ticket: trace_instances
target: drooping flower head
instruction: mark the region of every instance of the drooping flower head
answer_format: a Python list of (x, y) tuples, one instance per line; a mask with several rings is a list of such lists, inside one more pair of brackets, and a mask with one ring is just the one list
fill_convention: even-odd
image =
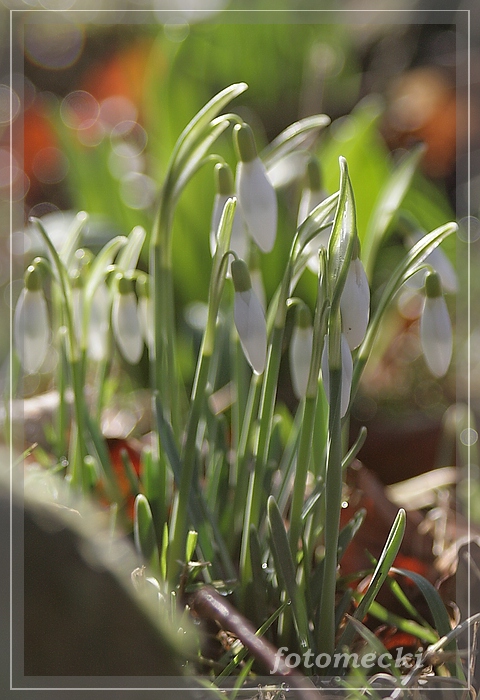
[(40, 269), (32, 265), (27, 268), (25, 275), (25, 286), (20, 296), (15, 310), (14, 323), (14, 336), (15, 348), (23, 368), (28, 375), (39, 371), (47, 355), (50, 337), (50, 329), (48, 311), (46, 302), (42, 287), (42, 279)]
[[(342, 418), (346, 414), (350, 399), (351, 388), (353, 372), (353, 362), (348, 342), (342, 332), (340, 341), (341, 363), (341, 405), (340, 409)], [(323, 349), (321, 365), (324, 390), (328, 401), (330, 401), (330, 377), (329, 354), (329, 340), (326, 335)]]
[[(303, 190), (299, 206), (297, 221), (297, 228), (302, 224), (310, 213), (328, 196), (323, 186), (320, 165), (317, 158), (312, 155), (309, 159), (307, 165), (307, 182), (306, 186)], [(314, 274), (318, 275), (319, 269), (318, 252), (321, 247), (327, 248), (331, 227), (328, 227), (315, 236), (305, 247), (305, 252), (309, 255), (307, 266)]]
[(370, 291), (365, 271), (359, 256), (360, 252), (360, 245), (357, 237), (355, 237), (353, 252), (340, 302), (342, 321), (342, 330), (351, 351), (361, 344), (365, 336), (369, 320), (370, 306)]
[(246, 263), (240, 259), (232, 261), (231, 269), (232, 279), (235, 288), (234, 305), (234, 319), (240, 341), (247, 360), (256, 373), (260, 374), (265, 370), (267, 347), (267, 337), (265, 316), (259, 300), (253, 290), (249, 273)]
[(452, 328), (447, 307), (442, 291), (440, 276), (437, 272), (429, 272), (425, 279), (425, 296), (424, 306), (420, 321), (420, 339), (425, 360), (432, 374), (437, 377), (441, 377), (445, 375), (449, 367), (452, 355), (453, 345)]
[(271, 251), (275, 242), (277, 227), (277, 201), (275, 191), (269, 179), (264, 165), (258, 156), (252, 130), (247, 124), (237, 124), (234, 129), (234, 139), (239, 160), (236, 172), (236, 188), (239, 205), (250, 234), (261, 250), (266, 253)]
[(118, 284), (118, 288), (114, 298), (112, 310), (112, 328), (115, 339), (121, 353), (125, 360), (131, 364), (136, 364), (140, 361), (143, 351), (143, 340), (140, 327), (137, 310), (137, 302), (133, 287), (133, 281), (122, 275), (119, 275), (117, 280)]
[(306, 305), (302, 304), (296, 308), (295, 321), (291, 339), (289, 356), (290, 362), (290, 371), (292, 380), (292, 384), (295, 395), (298, 399), (302, 399), (306, 394), (312, 356), (313, 340), (313, 331), (311, 315), (310, 311)]

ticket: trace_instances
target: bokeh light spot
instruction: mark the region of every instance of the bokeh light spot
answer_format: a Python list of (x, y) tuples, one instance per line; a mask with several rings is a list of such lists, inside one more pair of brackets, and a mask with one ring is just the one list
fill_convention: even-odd
[(10, 119), (14, 120), (20, 111), (20, 99), (17, 93), (5, 84), (0, 84), (0, 124), (6, 124), (10, 123)]
[(89, 129), (97, 121), (100, 112), (100, 108), (96, 99), (90, 93), (80, 90), (69, 93), (63, 100), (60, 107), (60, 114), (63, 121), (69, 128), (80, 130)]
[(128, 158), (141, 154), (145, 149), (147, 142), (147, 135), (145, 130), (137, 122), (131, 121), (123, 121), (118, 124), (112, 129), (111, 136), (111, 143), (113, 151), (121, 156)]
[(32, 166), (34, 174), (39, 181), (46, 184), (55, 184), (63, 180), (67, 173), (69, 168), (69, 161), (62, 151), (55, 147), (46, 147), (37, 152), (34, 158)]
[(475, 444), (478, 440), (478, 435), (477, 431), (471, 428), (468, 428), (461, 431), (460, 436), (460, 441), (463, 445), (467, 446), (471, 446)]
[(43, 68), (60, 70), (72, 66), (78, 59), (82, 51), (85, 39), (84, 30), (81, 26), (71, 23), (50, 23), (42, 24), (38, 23), (26, 24), (24, 29), (25, 35), (25, 53), (29, 60)]
[(156, 184), (154, 180), (146, 175), (138, 172), (130, 172), (120, 181), (120, 193), (123, 200), (128, 207), (135, 209), (144, 209), (150, 206), (153, 202), (156, 190)]
[(137, 109), (132, 101), (126, 97), (121, 95), (113, 95), (103, 100), (100, 105), (100, 120), (105, 127), (110, 129), (122, 122), (135, 122), (138, 115)]

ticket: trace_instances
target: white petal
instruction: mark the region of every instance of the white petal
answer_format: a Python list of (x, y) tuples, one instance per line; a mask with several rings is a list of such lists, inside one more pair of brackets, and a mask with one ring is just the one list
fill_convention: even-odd
[(347, 274), (346, 280), (341, 299), (340, 304), (342, 319), (342, 329), (351, 350), (359, 346), (364, 339), (369, 320), (370, 302), (370, 292), (367, 278), (362, 264), (359, 258), (351, 261)]
[(324, 190), (311, 190), (307, 188), (303, 191), (299, 206), (297, 222), (297, 228), (302, 224), (314, 208), (324, 201), (327, 195)]
[(258, 157), (251, 161), (245, 162), (240, 161), (237, 166), (236, 176), (238, 200), (248, 229), (252, 237), (263, 252), (269, 252), (273, 247), (276, 238), (277, 222), (277, 202), (275, 190), (269, 180), (264, 165)]
[(328, 248), (328, 244), (331, 231), (331, 226), (318, 234), (305, 246), (305, 252), (310, 256), (307, 263), (307, 266), (314, 274), (319, 275), (319, 258), (318, 254), (321, 247)]
[(131, 364), (136, 364), (140, 361), (143, 350), (143, 340), (138, 319), (136, 298), (134, 292), (124, 294), (117, 293), (114, 299), (112, 311), (112, 325), (115, 338), (124, 359)]
[[(353, 373), (353, 363), (351, 353), (346, 339), (342, 332), (341, 339), (341, 351), (342, 369), (341, 392), (341, 418), (345, 415), (349, 405), (352, 379)], [(328, 361), (328, 336), (326, 336), (323, 350), (321, 363), (323, 383), (326, 396), (328, 401), (330, 401), (330, 382)]]
[(149, 349), (153, 348), (154, 340), (153, 309), (153, 305), (151, 299), (145, 296), (141, 296), (138, 302), (138, 313), (140, 328), (144, 339)]
[(313, 337), (313, 330), (311, 326), (303, 327), (295, 326), (292, 333), (289, 356), (290, 358), (290, 367), (293, 389), (296, 397), (300, 399), (304, 397), (306, 392), (312, 355)]
[(262, 274), (260, 269), (254, 269), (250, 271), (250, 275), (252, 287), (253, 290), (258, 299), (263, 310), (265, 313), (266, 307), (266, 299), (265, 290), (263, 282)]
[(424, 308), (420, 321), (420, 338), (425, 359), (428, 366), (433, 375), (437, 377), (441, 377), (445, 375), (448, 369), (451, 359), (453, 346), (452, 329), (447, 307), (443, 297), (438, 297), (430, 298), (426, 297)]
[(93, 360), (99, 362), (105, 360), (108, 356), (109, 351), (110, 307), (111, 303), (108, 289), (105, 283), (102, 282), (97, 288), (94, 293), (91, 306), (88, 333), (88, 341), (87, 354)]
[(30, 374), (38, 371), (45, 360), (48, 351), (50, 335), (48, 312), (45, 298), (41, 290), (33, 291), (24, 288), (21, 294), (16, 307), (14, 321), (14, 333), (15, 347), (20, 359), (23, 369)]
[(234, 305), (234, 319), (240, 341), (247, 359), (254, 371), (260, 374), (264, 371), (266, 360), (267, 345), (266, 324), (265, 317), (259, 301), (251, 288), (248, 291), (235, 293)]

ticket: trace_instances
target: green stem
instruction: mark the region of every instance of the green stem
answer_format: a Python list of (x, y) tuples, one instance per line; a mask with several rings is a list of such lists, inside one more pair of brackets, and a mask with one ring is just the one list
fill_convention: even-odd
[(195, 473), (196, 457), (196, 438), (199, 421), (204, 403), (211, 356), (211, 352), (207, 347), (207, 334), (205, 334), (198, 362), (192, 393), (192, 399), (186, 434), (186, 440), (181, 460), (182, 466), (176, 506), (171, 529), (172, 534), (168, 552), (167, 576), (170, 583), (174, 585), (181, 570), (184, 556), (188, 523), (188, 507)]
[(297, 460), (293, 491), (292, 503), (290, 513), (290, 523), (289, 538), (293, 561), (296, 561), (299, 539), (301, 535), (302, 525), (302, 520), (301, 516), (304, 502), (305, 492), (309, 462), (311, 453), (312, 439), (316, 410), (316, 397), (306, 397), (305, 401), (299, 446), (297, 456)]
[(325, 492), (325, 515), (324, 538), (325, 553), (324, 562), (324, 571), (320, 609), (320, 621), (318, 647), (320, 652), (332, 655), (335, 647), (335, 600), (338, 542), (342, 492), (342, 443), (340, 409), (341, 399), (341, 362), (335, 361), (330, 364), (330, 396), (329, 435)]
[(270, 344), (261, 397), (260, 401), (258, 434), (254, 451), (254, 468), (250, 478), (249, 489), (245, 514), (241, 550), (240, 567), (244, 587), (251, 578), (251, 565), (249, 551), (249, 534), (252, 523), (258, 530), (261, 511), (265, 471), (272, 428), (274, 410), (284, 328), (276, 325), (273, 330)]

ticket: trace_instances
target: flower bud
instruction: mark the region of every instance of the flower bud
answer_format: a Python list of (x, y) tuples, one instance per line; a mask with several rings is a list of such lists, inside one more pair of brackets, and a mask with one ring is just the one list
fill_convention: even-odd
[(342, 319), (342, 330), (351, 351), (361, 344), (365, 336), (369, 320), (370, 304), (370, 292), (367, 277), (362, 263), (358, 255), (358, 239), (356, 239), (354, 254), (350, 263), (345, 283), (340, 302), (340, 306)]
[(15, 347), (24, 371), (28, 374), (34, 373), (39, 370), (45, 359), (48, 351), (50, 334), (49, 320), (47, 306), (42, 287), (41, 273), (36, 267), (30, 266), (27, 270), (25, 277), (25, 287), (22, 291), (15, 310), (14, 323), (14, 331)]
[(235, 126), (234, 132), (235, 142), (239, 160), (236, 172), (236, 186), (239, 205), (250, 234), (261, 250), (266, 253), (272, 250), (276, 238), (277, 222), (277, 201), (275, 191), (269, 179), (265, 168), (257, 153), (252, 131), (248, 125), (244, 124)]
[[(349, 405), (352, 379), (353, 373), (353, 361), (348, 343), (343, 333), (341, 335), (341, 361), (342, 367), (341, 372), (341, 418), (345, 415)], [(323, 383), (327, 401), (330, 402), (330, 383), (329, 360), (328, 336), (325, 336), (325, 339), (321, 362)]]
[(114, 298), (112, 312), (112, 327), (115, 338), (120, 351), (125, 360), (131, 364), (136, 364), (141, 360), (143, 349), (143, 340), (140, 327), (137, 310), (137, 301), (133, 288), (132, 281), (122, 276), (119, 276), (118, 283), (118, 291)]
[(292, 384), (295, 395), (298, 399), (302, 399), (306, 393), (312, 356), (313, 338), (313, 331), (310, 311), (306, 305), (297, 307), (295, 317), (295, 322), (290, 343), (290, 350), (289, 355)]
[(447, 307), (442, 292), (439, 273), (434, 272), (426, 275), (425, 286), (426, 297), (420, 323), (420, 339), (425, 360), (432, 374), (437, 377), (441, 377), (446, 374), (451, 360), (453, 347), (452, 329)]
[(253, 290), (247, 266), (243, 260), (233, 260), (231, 267), (232, 278), (235, 290), (234, 303), (234, 319), (241, 344), (247, 360), (256, 373), (260, 374), (265, 370), (267, 347), (267, 339), (265, 315), (258, 299)]

